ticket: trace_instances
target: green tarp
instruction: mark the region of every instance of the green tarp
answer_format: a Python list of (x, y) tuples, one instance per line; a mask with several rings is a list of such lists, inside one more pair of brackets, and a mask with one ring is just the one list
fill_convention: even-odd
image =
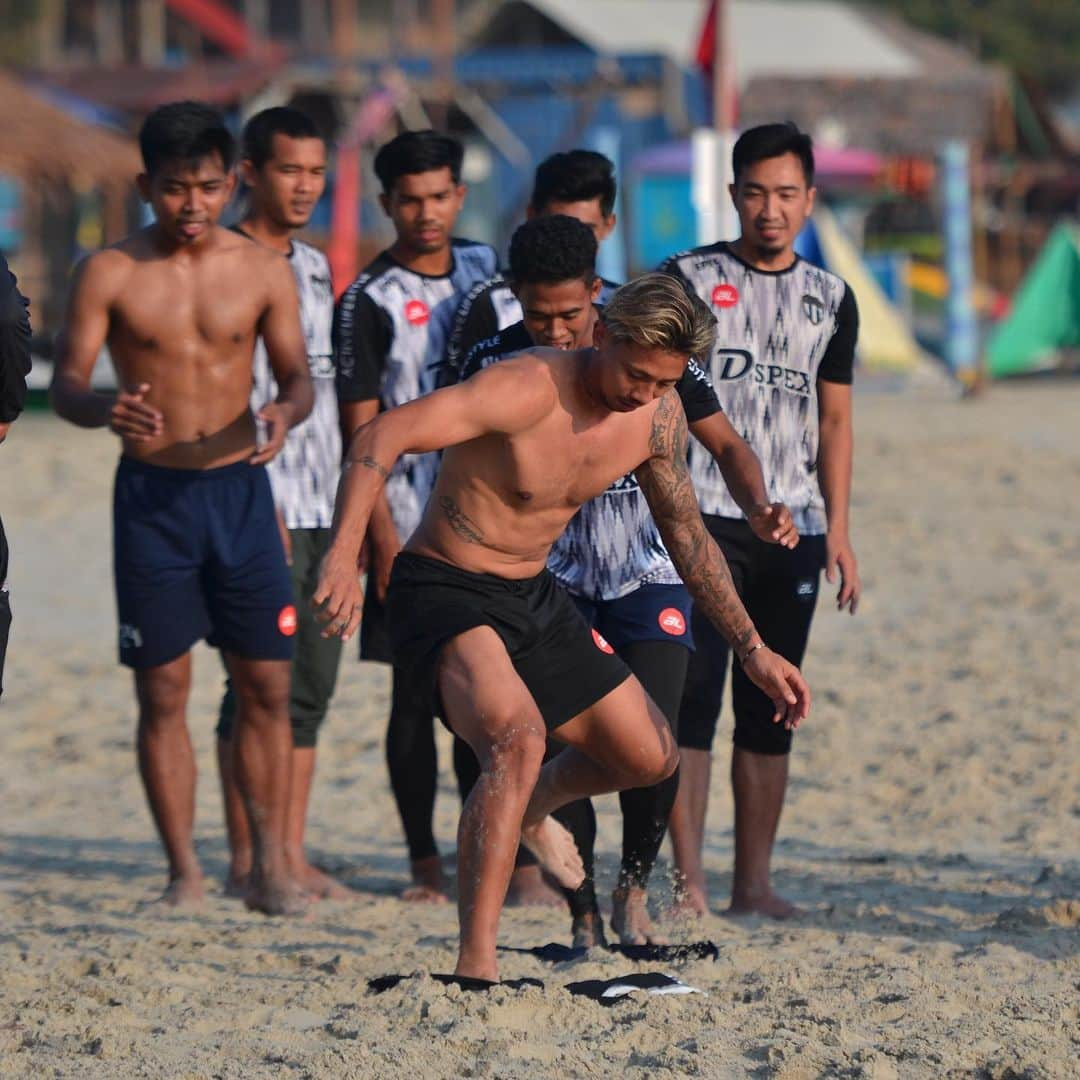
[(1052, 232), (1038, 258), (1019, 287), (1010, 314), (996, 329), (988, 342), (986, 360), (989, 374), (994, 377), (1031, 373), (1057, 368), (1063, 351), (1080, 349), (1080, 234), (1074, 226), (1061, 224)]

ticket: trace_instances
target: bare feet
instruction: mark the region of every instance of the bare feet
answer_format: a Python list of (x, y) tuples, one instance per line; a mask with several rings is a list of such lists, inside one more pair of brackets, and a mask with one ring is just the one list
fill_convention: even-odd
[(290, 862), (290, 872), (308, 897), (315, 900), (349, 900), (356, 896), (355, 891), (346, 886), (324, 871), (304, 860), (300, 865)]
[(573, 890), (578, 888), (585, 879), (585, 871), (581, 856), (571, 833), (551, 816), (546, 816), (537, 824), (521, 828), (521, 842), (537, 859), (541, 867), (562, 887)]
[(680, 877), (675, 884), (675, 895), (670, 911), (671, 918), (687, 919), (702, 918), (709, 913), (706, 891), (704, 883), (691, 883), (684, 877)]
[(779, 920), (795, 919), (805, 915), (805, 911), (770, 890), (763, 893), (733, 893), (730, 906), (724, 913), (728, 916), (759, 915)]
[(621, 943), (625, 945), (668, 944), (669, 939), (655, 931), (647, 910), (647, 892), (639, 887), (615, 888), (612, 895), (613, 907), (611, 921), (612, 929), (618, 936)]
[(434, 855), (411, 861), (410, 867), (413, 883), (401, 893), (401, 899), (408, 902), (436, 904), (449, 903), (440, 856)]
[(195, 907), (201, 906), (205, 900), (204, 881), (200, 872), (191, 874), (183, 874), (172, 877), (158, 902), (167, 906), (176, 908)]
[(565, 909), (567, 905), (565, 898), (545, 881), (539, 866), (525, 866), (514, 869), (511, 877), (505, 902), (506, 906), (541, 906)]
[(296, 915), (305, 913), (310, 899), (296, 881), (285, 875), (258, 874), (254, 870), (249, 879), (249, 886), (243, 900), (248, 908), (270, 916), (285, 915)]
[(605, 947), (607, 943), (603, 926), (603, 920), (600, 914), (596, 912), (574, 917), (572, 924), (572, 944), (575, 948), (580, 947), (588, 948), (599, 947)]

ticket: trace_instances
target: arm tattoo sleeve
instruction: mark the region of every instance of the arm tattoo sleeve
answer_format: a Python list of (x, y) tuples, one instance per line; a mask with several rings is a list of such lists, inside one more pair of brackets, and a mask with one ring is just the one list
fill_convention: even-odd
[(459, 537), (468, 543), (483, 543), (483, 535), (477, 526), (461, 509), (450, 496), (440, 496), (439, 505), (448, 519), (450, 526)]
[(659, 401), (650, 435), (650, 458), (636, 470), (636, 475), (673, 562), (701, 610), (741, 656), (755, 636), (756, 630), (736, 592), (726, 560), (705, 528), (687, 465), (688, 428), (677, 394), (670, 392)]

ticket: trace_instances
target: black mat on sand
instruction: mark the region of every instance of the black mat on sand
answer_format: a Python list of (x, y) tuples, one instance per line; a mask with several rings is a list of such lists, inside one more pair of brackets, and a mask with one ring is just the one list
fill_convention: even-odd
[[(525, 978), (497, 981), (437, 973), (432, 973), (430, 978), (445, 985), (456, 985), (466, 992), (487, 991), (497, 987), (508, 987), (514, 989), (522, 989), (526, 987), (538, 987), (542, 989), (544, 985), (541, 981), (533, 978)], [(403, 981), (415, 977), (418, 973), (414, 972), (409, 974), (393, 974), (376, 977), (368, 980), (368, 990), (372, 993), (379, 994), (393, 988)]]
[[(608, 944), (601, 948), (635, 961), (648, 962), (672, 962), (701, 959), (717, 960), (719, 953), (718, 946), (708, 941), (669, 945), (648, 944), (639, 945)], [(499, 951), (530, 954), (549, 963), (561, 963), (585, 957), (590, 951), (583, 947), (572, 947), (553, 942), (545, 945), (526, 948), (506, 946), (499, 946)]]

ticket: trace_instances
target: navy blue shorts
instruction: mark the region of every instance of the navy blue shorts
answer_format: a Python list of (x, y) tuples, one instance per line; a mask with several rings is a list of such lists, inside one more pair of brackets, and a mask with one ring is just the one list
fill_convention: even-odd
[(591, 600), (577, 596), (573, 597), (584, 617), (616, 651), (638, 642), (663, 641), (683, 645), (692, 652), (694, 647), (691, 626), (692, 599), (685, 585), (646, 584), (626, 595), (613, 600)]
[(297, 623), (291, 581), (276, 521), (269, 480), (264, 467), (241, 462), (209, 470), (169, 469), (121, 457), (114, 489), (114, 571), (119, 622), (119, 656), (121, 664), (141, 670), (177, 659), (203, 637), (213, 646), (248, 659), (291, 660)]

